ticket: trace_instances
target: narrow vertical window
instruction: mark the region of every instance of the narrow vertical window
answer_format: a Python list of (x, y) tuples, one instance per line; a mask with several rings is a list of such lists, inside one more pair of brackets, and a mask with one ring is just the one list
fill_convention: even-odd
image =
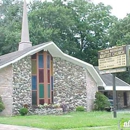
[(47, 55), (47, 68), (50, 68), (50, 57), (51, 56)]
[(37, 105), (37, 92), (36, 91), (32, 91), (32, 105)]
[(45, 85), (41, 84), (39, 86), (39, 98), (44, 98), (44, 86)]
[(44, 70), (43, 69), (39, 69), (39, 83), (43, 83), (44, 81)]
[(36, 90), (37, 88), (37, 77), (36, 76), (32, 76), (32, 90)]
[(50, 84), (48, 84), (48, 98), (50, 98)]
[(43, 55), (39, 55), (38, 58), (39, 63), (38, 61), (39, 64), (39, 68), (44, 68), (43, 57)]
[(50, 83), (50, 70), (47, 70), (47, 71), (48, 83)]

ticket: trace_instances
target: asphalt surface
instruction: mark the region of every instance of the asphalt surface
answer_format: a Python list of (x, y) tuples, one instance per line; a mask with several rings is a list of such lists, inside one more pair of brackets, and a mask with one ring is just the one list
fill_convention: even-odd
[(0, 130), (44, 130), (46, 129), (34, 128), (22, 126), (18, 126), (10, 125), (0, 124)]

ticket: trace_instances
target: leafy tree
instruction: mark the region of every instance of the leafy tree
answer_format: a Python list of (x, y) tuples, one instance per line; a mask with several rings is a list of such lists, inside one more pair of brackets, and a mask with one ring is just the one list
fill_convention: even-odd
[(3, 54), (11, 52), (17, 50), (19, 41), (20, 41), (20, 39), (21, 21), (20, 23), (22, 16), (21, 12), (22, 10), (22, 3), (18, 1), (12, 0), (2, 0), (0, 7), (0, 38), (1, 36), (0, 43), (0, 54)]
[[(117, 20), (112, 26), (109, 30), (109, 40), (110, 46), (116, 46), (120, 45), (118, 46), (125, 45), (129, 45), (130, 43), (130, 14), (128, 14), (125, 18)], [(130, 84), (130, 69), (129, 71), (121, 73), (117, 73), (117, 77), (118, 77)]]
[[(97, 51), (107, 47), (108, 39), (108, 30), (112, 25), (112, 24), (116, 17), (111, 16), (110, 12), (111, 8), (110, 6), (106, 6), (101, 3), (97, 5), (95, 5), (84, 0), (62, 1), (64, 0), (53, 0), (52, 2), (46, 1), (43, 2), (39, 1), (35, 1), (28, 5), (29, 9), (29, 19), (30, 37), (31, 41), (34, 45), (49, 41), (54, 41), (62, 51), (94, 65), (97, 65)], [(11, 52), (17, 50), (20, 39), (22, 15), (22, 2), (15, 0), (2, 0), (2, 4), (0, 6), (0, 14), (1, 18), (0, 21), (0, 34), (2, 38), (0, 40), (0, 55)]]

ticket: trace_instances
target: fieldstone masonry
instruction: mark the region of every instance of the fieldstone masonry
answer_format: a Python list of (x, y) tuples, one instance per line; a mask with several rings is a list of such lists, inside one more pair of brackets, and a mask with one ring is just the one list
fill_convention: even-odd
[(86, 75), (87, 87), (86, 86), (87, 94), (87, 111), (91, 111), (94, 107), (95, 94), (98, 90), (98, 88), (95, 81), (93, 79), (90, 74), (86, 71)]
[(31, 106), (32, 102), (31, 95), (31, 57), (29, 56), (26, 57), (18, 61), (13, 64), (13, 114), (17, 114), (19, 113), (19, 109), (23, 107), (26, 103), (29, 106)]
[[(89, 74), (86, 69), (85, 69), (80, 66), (78, 66), (72, 63), (67, 61), (60, 58), (54, 58), (53, 60), (54, 66), (53, 64), (54, 70), (54, 103), (58, 103), (61, 104), (64, 102), (69, 110), (73, 110), (78, 106), (83, 106), (87, 109), (85, 110), (89, 110), (93, 107), (88, 107), (88, 105), (92, 106), (93, 104), (94, 96), (95, 92), (97, 89), (97, 87), (93, 79)], [(94, 89), (95, 90), (90, 90), (90, 89)], [(92, 96), (89, 95), (92, 94)], [(93, 86), (94, 85), (96, 86)], [(86, 89), (87, 88), (89, 89)], [(89, 100), (91, 101), (88, 101)]]

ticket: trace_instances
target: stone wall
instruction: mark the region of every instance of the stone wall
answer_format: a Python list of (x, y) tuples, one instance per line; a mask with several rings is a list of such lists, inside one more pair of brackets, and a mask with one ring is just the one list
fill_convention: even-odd
[[(60, 58), (55, 58), (53, 59), (54, 67), (54, 103), (58, 103), (60, 104), (65, 103), (67, 106), (69, 110), (73, 110), (77, 107), (75, 106), (83, 106), (87, 109), (85, 110), (89, 110), (92, 108), (93, 100), (95, 100), (91, 98), (94, 98), (95, 92), (97, 90), (95, 84), (93, 80), (87, 71), (83, 68), (72, 63), (67, 61)], [(89, 96), (87, 96), (87, 91), (89, 93), (90, 89), (95, 89), (91, 91), (92, 96), (90, 96), (90, 94), (88, 94)], [(88, 105), (87, 107), (87, 103), (91, 106), (89, 107)], [(89, 87), (89, 89), (85, 89), (88, 87)], [(87, 101), (88, 100), (90, 101)]]
[(17, 114), (19, 113), (19, 109), (23, 107), (26, 103), (29, 107), (30, 106), (32, 105), (31, 92), (31, 57), (29, 56), (26, 57), (18, 61), (13, 64), (13, 114)]
[[(127, 93), (127, 106), (124, 106), (124, 96), (123, 95), (125, 91), (117, 91), (116, 96), (117, 94), (117, 109), (130, 108), (130, 93), (128, 90)], [(112, 99), (113, 95), (113, 91), (108, 91), (109, 98), (110, 96)]]
[(0, 69), (0, 96), (1, 96), (5, 106), (5, 108), (1, 113), (0, 111), (0, 116), (2, 115), (7, 116), (11, 116), (12, 114), (12, 101), (13, 103), (12, 94), (12, 66), (10, 65), (4, 68)]
[(95, 94), (98, 90), (98, 88), (95, 81), (93, 79), (89, 73), (89, 72), (86, 71), (86, 76), (87, 86), (86, 90), (87, 88), (87, 111), (91, 111), (94, 107)]

